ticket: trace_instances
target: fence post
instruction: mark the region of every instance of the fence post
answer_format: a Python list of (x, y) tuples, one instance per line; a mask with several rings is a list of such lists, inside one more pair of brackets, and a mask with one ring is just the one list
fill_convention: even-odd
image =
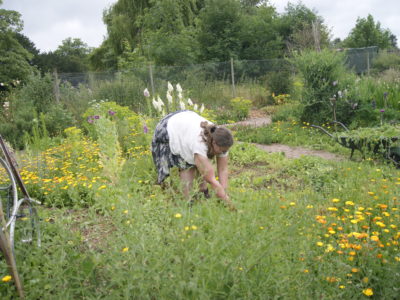
[(235, 85), (234, 70), (233, 62), (233, 58), (232, 57), (230, 61), (231, 67), (231, 73), (232, 89), (232, 93), (234, 99), (236, 96)]
[(367, 74), (370, 75), (370, 59), (369, 52), (367, 49)]
[(58, 104), (60, 101), (60, 96), (59, 83), (57, 69), (54, 69), (53, 73), (54, 77), (54, 83), (53, 88), (56, 101)]

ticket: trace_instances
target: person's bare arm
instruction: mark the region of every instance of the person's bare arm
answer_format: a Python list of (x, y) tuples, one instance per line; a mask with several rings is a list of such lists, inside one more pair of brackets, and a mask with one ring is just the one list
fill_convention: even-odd
[(223, 186), (215, 177), (214, 167), (213, 166), (209, 159), (205, 157), (198, 154), (195, 154), (195, 164), (200, 173), (203, 177), (206, 182), (210, 184), (212, 188), (215, 192), (217, 196), (225, 202), (231, 210), (235, 210), (234, 206), (230, 200)]
[(223, 186), (226, 191), (228, 187), (228, 156), (223, 156), (225, 157), (218, 157), (216, 158), (217, 162), (218, 182), (219, 181), (222, 186)]

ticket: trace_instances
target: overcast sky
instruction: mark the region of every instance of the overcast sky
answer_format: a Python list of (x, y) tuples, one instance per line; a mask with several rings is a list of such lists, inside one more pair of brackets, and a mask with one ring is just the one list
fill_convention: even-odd
[[(104, 39), (107, 30), (102, 20), (103, 10), (118, 0), (3, 0), (3, 8), (20, 12), (24, 23), (24, 29), (22, 33), (32, 41), (40, 51), (54, 51), (67, 37), (79, 38), (91, 47), (98, 47)], [(309, 8), (315, 10), (317, 14), (323, 18), (326, 24), (331, 30), (333, 39), (337, 37), (344, 39), (355, 25), (358, 17), (365, 18), (370, 14), (374, 17), (375, 22), (379, 21), (383, 29), (389, 29), (400, 41), (400, 0), (303, 0), (302, 3)], [(288, 0), (269, 0), (270, 4), (276, 7), (278, 13), (282, 13), (287, 4)], [(290, 3), (299, 3), (295, 0)]]

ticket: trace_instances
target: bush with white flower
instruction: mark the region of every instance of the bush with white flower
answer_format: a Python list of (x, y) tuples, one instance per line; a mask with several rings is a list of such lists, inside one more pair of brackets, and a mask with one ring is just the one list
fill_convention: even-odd
[[(153, 97), (151, 103), (153, 107), (149, 109), (150, 115), (152, 116), (154, 108), (156, 114), (159, 116), (163, 116), (170, 112), (187, 109), (195, 111), (201, 114), (205, 111), (204, 103), (200, 105), (195, 103), (189, 98), (185, 98), (183, 90), (180, 84), (178, 82), (175, 87), (168, 81), (167, 86), (166, 99), (168, 101), (164, 102), (159, 95)], [(150, 103), (150, 98), (151, 96), (149, 90), (146, 88), (143, 93), (146, 98), (148, 99), (147, 102)]]

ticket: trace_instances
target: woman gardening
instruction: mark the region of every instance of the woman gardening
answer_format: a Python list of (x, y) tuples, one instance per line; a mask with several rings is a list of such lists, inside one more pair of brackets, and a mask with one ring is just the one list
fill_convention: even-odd
[[(170, 173), (170, 168), (174, 167), (178, 167), (184, 195), (188, 198), (193, 185), (193, 181), (196, 176), (200, 174), (202, 178), (200, 185), (200, 189), (207, 197), (208, 193), (207, 184), (209, 184), (215, 192), (218, 197), (232, 210), (236, 208), (230, 200), (226, 190), (228, 186), (228, 151), (233, 143), (233, 138), (231, 132), (226, 128), (217, 126), (196, 113), (192, 111), (185, 110), (171, 113), (166, 116), (157, 124), (152, 141), (152, 154), (154, 163), (158, 173), (158, 183), (161, 184)], [(218, 180), (216, 179), (213, 165), (211, 160), (216, 157)]]

